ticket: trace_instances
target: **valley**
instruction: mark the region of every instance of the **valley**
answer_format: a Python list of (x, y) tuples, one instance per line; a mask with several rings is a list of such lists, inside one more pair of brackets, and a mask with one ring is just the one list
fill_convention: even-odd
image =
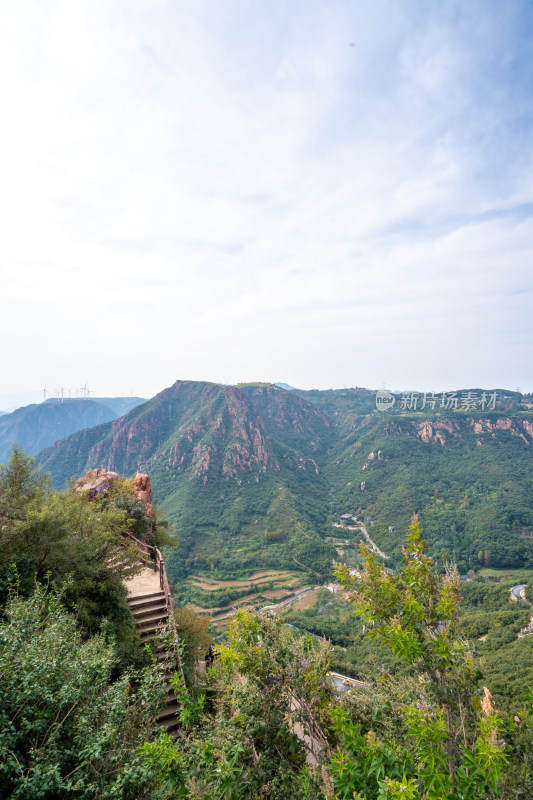
[(499, 391), (492, 410), (401, 410), (400, 403), (384, 414), (375, 409), (375, 394), (363, 388), (332, 391), (289, 391), (268, 383), (233, 386), (178, 380), (175, 384), (120, 418), (72, 434), (39, 453), (38, 460), (59, 488), (72, 477), (98, 465), (127, 475), (139, 470), (150, 473), (159, 509), (170, 521), (179, 540), (176, 548), (168, 554), (169, 571), (176, 585), (192, 575), (230, 581), (231, 574), (264, 569), (296, 570), (308, 574), (313, 582), (327, 579), (339, 548), (333, 544), (343, 514), (357, 515), (375, 546), (393, 568), (400, 558), (403, 534), (413, 513), (419, 512), (431, 553), (440, 565), (453, 558), (462, 574), (486, 568), (533, 567), (532, 459), (533, 427), (529, 396)]
[[(511, 603), (511, 587), (527, 582), (533, 571), (533, 427), (530, 397), (511, 392), (491, 392), (494, 408), (411, 409), (399, 401), (385, 413), (375, 410), (375, 393), (362, 389), (301, 392), (267, 384), (228, 386), (194, 381), (180, 381), (116, 419), (75, 432), (42, 451), (36, 458), (58, 487), (91, 468), (104, 467), (129, 476), (140, 470), (151, 475), (159, 515), (169, 520), (178, 543), (167, 549), (166, 562), (177, 605), (188, 604), (203, 616), (209, 616), (217, 636), (222, 636), (236, 608), (257, 610), (274, 605), (295, 628), (332, 639), (336, 670), (362, 680), (376, 662), (392, 669), (386, 654), (376, 653), (334, 584), (333, 563), (359, 564), (359, 543), (369, 543), (389, 571), (401, 564), (405, 531), (414, 512), (418, 512), (429, 551), (441, 573), (449, 561), (457, 563), (464, 595), (462, 624), (465, 636), (475, 641), (493, 691), (505, 704), (531, 669), (528, 660), (532, 637), (516, 638), (530, 620), (527, 603)], [(502, 676), (512, 662), (513, 679), (506, 683)]]

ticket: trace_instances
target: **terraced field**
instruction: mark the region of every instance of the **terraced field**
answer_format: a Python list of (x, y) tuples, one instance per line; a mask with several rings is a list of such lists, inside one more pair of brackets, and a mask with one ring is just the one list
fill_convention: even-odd
[[(208, 579), (204, 577), (191, 576), (189, 579), (190, 584), (205, 591), (215, 591), (218, 589), (242, 589), (254, 585), (259, 588), (266, 587), (274, 589), (281, 588), (281, 584), (289, 589), (296, 588), (300, 583), (302, 577), (300, 572), (292, 571), (286, 571), (265, 570), (255, 572), (246, 579), (240, 580), (218, 580)], [(271, 582), (275, 585), (270, 587)]]
[[(203, 602), (190, 602), (191, 607), (198, 613), (209, 615), (215, 627), (219, 630), (225, 628), (236, 607), (253, 610), (282, 601), (292, 595), (303, 586), (306, 576), (302, 572), (286, 570), (259, 570), (249, 575), (246, 579), (224, 580), (211, 579), (204, 576), (190, 576), (184, 588), (187, 592), (187, 585), (191, 591), (190, 593), (194, 598), (200, 592), (204, 598)], [(209, 596), (218, 593), (211, 603)]]

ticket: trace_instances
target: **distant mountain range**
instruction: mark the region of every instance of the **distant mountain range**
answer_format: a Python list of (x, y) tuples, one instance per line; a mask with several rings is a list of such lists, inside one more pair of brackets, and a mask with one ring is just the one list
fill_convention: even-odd
[(473, 566), (533, 565), (533, 424), (530, 399), (512, 392), (485, 393), (494, 400), (474, 409), (466, 399), (483, 396), (481, 390), (464, 390), (465, 404), (443, 408), (437, 403), (416, 409), (399, 398), (391, 411), (376, 411), (376, 393), (364, 388), (308, 392), (261, 383), (226, 386), (205, 382), (179, 381), (119, 418), (74, 433), (39, 453), (38, 460), (58, 486), (94, 467), (105, 467), (130, 476), (138, 470), (150, 473), (157, 502), (176, 529), (180, 542), (168, 560), (175, 581), (192, 571), (215, 570), (220, 574), (253, 567), (302, 567), (326, 575), (337, 552), (327, 539), (343, 512), (357, 513), (393, 564), (401, 555), (401, 543), (412, 512), (419, 512), (432, 553), (443, 561), (454, 556), (463, 572)]
[(120, 397), (116, 398), (66, 398), (62, 400), (51, 399), (43, 403), (22, 407), (10, 413), (0, 412), (0, 462), (5, 460), (13, 444), (17, 444), (27, 452), (34, 455), (54, 442), (85, 427), (89, 427), (112, 420), (126, 413), (138, 404), (145, 402), (142, 398)]

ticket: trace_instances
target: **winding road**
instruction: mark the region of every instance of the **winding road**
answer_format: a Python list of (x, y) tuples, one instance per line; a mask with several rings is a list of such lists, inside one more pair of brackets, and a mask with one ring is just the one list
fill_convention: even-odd
[(383, 552), (375, 543), (371, 538), (366, 529), (365, 525), (361, 522), (353, 526), (343, 525), (339, 523), (333, 523), (333, 527), (349, 530), (362, 532), (371, 548), (381, 557), (384, 559), (389, 559), (390, 557)]
[(524, 595), (527, 584), (519, 584), (511, 588), (511, 593), (513, 597), (516, 601), (523, 602), (527, 602)]

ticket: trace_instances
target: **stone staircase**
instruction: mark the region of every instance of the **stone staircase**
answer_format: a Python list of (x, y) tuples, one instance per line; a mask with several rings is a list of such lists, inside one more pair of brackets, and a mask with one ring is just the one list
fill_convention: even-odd
[[(148, 594), (130, 595), (127, 601), (135, 621), (140, 638), (143, 645), (155, 639), (159, 625), (166, 622), (168, 618), (168, 609), (164, 592), (160, 591)], [(178, 729), (180, 724), (177, 715), (179, 705), (170, 682), (176, 670), (167, 663), (167, 668), (164, 674), (167, 686), (166, 706), (159, 712), (158, 723), (170, 733)], [(153, 651), (157, 660), (163, 668), (166, 662), (171, 661), (172, 657), (163, 647), (158, 647)]]

